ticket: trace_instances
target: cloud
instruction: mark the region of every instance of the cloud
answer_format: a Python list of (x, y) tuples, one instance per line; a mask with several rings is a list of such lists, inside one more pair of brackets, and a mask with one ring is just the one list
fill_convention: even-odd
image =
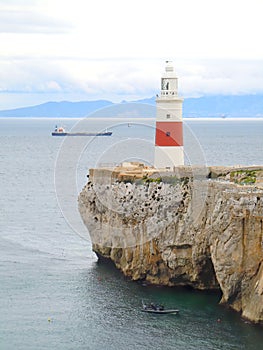
[(130, 100), (152, 96), (159, 92), (161, 75), (165, 59), (174, 59), (174, 63), (179, 79), (180, 94), (185, 97), (212, 94), (230, 94), (263, 93), (263, 46), (260, 45), (262, 29), (261, 11), (262, 7), (261, 0), (239, 1), (222, 0), (215, 4), (208, 0), (191, 0), (183, 2), (179, 0), (167, 0), (164, 6), (159, 6), (157, 2), (136, 0), (127, 2), (120, 0), (99, 0), (95, 1), (79, 0), (70, 1), (60, 0), (0, 0), (0, 30), (1, 38), (0, 61), (0, 87), (2, 103), (6, 103), (3, 97), (20, 91), (23, 96), (31, 94), (32, 98), (38, 103), (38, 98), (49, 100), (51, 95), (57, 100), (61, 98), (71, 100), (78, 98), (88, 99), (105, 98), (118, 102), (123, 99)]
[(63, 20), (45, 13), (39, 8), (35, 5), (41, 3), (40, 1), (35, 2), (27, 0), (29, 1), (23, 2), (23, 6), (21, 6), (21, 1), (0, 1), (0, 33), (14, 33), (18, 34), (29, 33), (44, 33), (48, 34), (53, 33), (66, 33), (73, 29), (73, 25), (69, 21)]
[(50, 17), (33, 12), (33, 11), (29, 12), (15, 11), (2, 11), (0, 14), (0, 33), (44, 33), (48, 34), (55, 33), (64, 33), (69, 32), (72, 28), (72, 26), (65, 22), (56, 20)]
[[(46, 101), (57, 101), (66, 100), (71, 101), (82, 100), (107, 99), (117, 103), (126, 100), (130, 101), (154, 96), (160, 89), (160, 80), (164, 67), (164, 60), (156, 59), (100, 59), (96, 60), (85, 58), (62, 57), (58, 58), (46, 57), (19, 57), (15, 56), (0, 60), (0, 95), (1, 109), (37, 104)], [(179, 94), (185, 98), (219, 94), (226, 95), (258, 94), (263, 93), (263, 62), (259, 60), (191, 60), (190, 59), (173, 61), (179, 80)]]
[(42, 93), (57, 92), (63, 90), (67, 91), (69, 88), (67, 85), (67, 77), (64, 71), (60, 69), (59, 64), (42, 60), (34, 60), (0, 60), (0, 91), (12, 93), (12, 92), (31, 93)]
[(183, 95), (190, 96), (201, 96), (206, 95), (221, 94), (226, 95), (228, 94), (235, 95), (263, 93), (263, 60), (225, 60), (212, 59), (210, 60), (195, 60), (191, 61), (187, 60), (179, 62), (180, 86)]

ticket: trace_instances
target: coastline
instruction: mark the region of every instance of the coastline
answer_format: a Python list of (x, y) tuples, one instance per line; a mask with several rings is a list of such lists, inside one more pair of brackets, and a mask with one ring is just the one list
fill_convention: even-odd
[(193, 175), (191, 167), (183, 167), (176, 169), (176, 175), (167, 174), (157, 181), (151, 175), (148, 182), (135, 182), (128, 178), (109, 177), (105, 170), (99, 169), (92, 173), (88, 182), (79, 195), (79, 210), (82, 218), (89, 231), (93, 245), (93, 249), (99, 258), (110, 259), (123, 274), (134, 280), (140, 280), (151, 284), (171, 286), (189, 286), (196, 289), (219, 289), (222, 293), (221, 303), (230, 307), (252, 322), (263, 323), (263, 254), (262, 249), (263, 221), (263, 166), (260, 167), (209, 167), (202, 179)]
[[(10, 117), (0, 116), (0, 120), (20, 120), (24, 119), (41, 120), (81, 120), (85, 119), (94, 120), (108, 120), (129, 121), (130, 119), (139, 120), (151, 120), (155, 121), (155, 117), (126, 117), (122, 118), (114, 117), (91, 117), (87, 116), (79, 117), (19, 117), (13, 116), (15, 117), (8, 116)], [(237, 121), (248, 120), (263, 121), (263, 116), (259, 117), (229, 117), (225, 118), (219, 117), (183, 117), (183, 120), (198, 121), (202, 120), (209, 121)]]

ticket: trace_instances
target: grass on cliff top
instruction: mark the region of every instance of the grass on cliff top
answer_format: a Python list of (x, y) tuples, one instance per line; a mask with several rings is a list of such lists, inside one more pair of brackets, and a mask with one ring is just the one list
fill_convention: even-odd
[(257, 176), (257, 170), (238, 170), (236, 171), (232, 171), (230, 174), (230, 181), (234, 182), (241, 185), (248, 185), (253, 184), (256, 182)]
[[(183, 183), (184, 185), (188, 183), (189, 182), (189, 178), (187, 177), (179, 178), (175, 176), (157, 177), (158, 178), (143, 176), (143, 178), (132, 181), (133, 182), (139, 185), (141, 184), (146, 185), (144, 184), (148, 185), (151, 183), (156, 183), (158, 184), (163, 183), (173, 185), (181, 184)], [(131, 182), (130, 180), (129, 182)]]

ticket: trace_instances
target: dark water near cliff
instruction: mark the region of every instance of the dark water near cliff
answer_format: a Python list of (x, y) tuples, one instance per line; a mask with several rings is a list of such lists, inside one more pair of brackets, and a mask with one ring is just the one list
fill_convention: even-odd
[[(54, 181), (54, 173), (60, 154), (62, 139), (51, 137), (50, 132), (58, 121), (50, 120), (36, 120), (0, 119), (0, 252), (0, 311), (0, 350), (56, 349), (60, 350), (75, 349), (250, 349), (261, 349), (263, 341), (262, 328), (243, 322), (237, 314), (218, 305), (220, 294), (177, 289), (145, 287), (125, 279), (118, 271), (98, 263), (91, 249), (87, 234), (78, 229), (77, 216), (75, 225), (67, 216), (66, 208), (74, 214), (76, 207), (76, 199), (73, 195), (66, 203), (59, 197), (62, 213), (57, 202)], [(263, 120), (239, 121), (223, 120), (213, 121), (187, 121), (185, 141), (189, 145), (199, 145), (204, 162), (211, 165), (252, 164), (263, 164)], [(149, 163), (153, 157), (146, 145), (153, 137), (152, 122), (132, 123), (129, 128), (127, 123), (120, 125), (116, 120), (107, 122), (115, 133), (109, 138), (98, 138), (87, 145), (79, 157), (75, 182), (78, 191), (85, 184), (87, 168), (101, 162), (118, 160), (121, 150), (134, 150), (141, 139), (147, 139), (142, 155)], [(140, 311), (141, 300), (162, 302), (168, 307), (178, 307), (181, 311), (180, 315), (148, 315)], [(92, 122), (92, 127), (98, 130), (105, 126), (105, 121)], [(72, 173), (72, 169), (66, 169), (64, 175), (58, 177), (61, 181)], [(72, 146), (68, 145), (63, 151), (70, 158)], [(63, 125), (70, 127), (76, 121), (64, 120)], [(120, 144), (120, 153), (113, 147)], [(188, 159), (194, 159), (187, 150)]]

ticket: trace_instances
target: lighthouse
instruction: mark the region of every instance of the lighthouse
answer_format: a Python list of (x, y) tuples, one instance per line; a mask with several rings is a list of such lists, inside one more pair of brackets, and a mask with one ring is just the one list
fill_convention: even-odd
[(161, 78), (161, 90), (160, 95), (157, 95), (156, 100), (156, 121), (155, 144), (155, 149), (154, 164), (155, 168), (162, 169), (171, 170), (176, 166), (184, 164), (183, 133), (182, 110), (183, 98), (178, 96), (178, 79), (175, 73), (173, 65), (171, 61), (166, 61), (165, 70)]

